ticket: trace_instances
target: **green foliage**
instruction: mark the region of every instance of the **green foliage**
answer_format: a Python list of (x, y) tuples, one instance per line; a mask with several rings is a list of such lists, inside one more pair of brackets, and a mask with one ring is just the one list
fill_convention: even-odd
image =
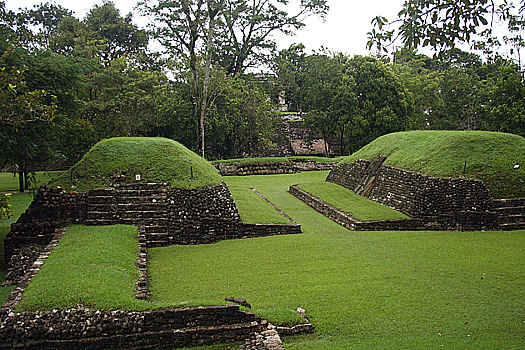
[[(385, 164), (416, 172), (439, 177), (464, 177), (482, 180), (491, 191), (495, 198), (525, 197), (525, 171), (523, 167), (525, 163), (525, 139), (517, 135), (501, 133), (478, 131), (411, 131), (402, 133), (394, 133), (382, 136), (345, 159), (343, 162), (352, 162), (358, 159), (372, 160), (379, 155), (387, 156)], [(514, 165), (521, 165), (517, 170)], [(466, 172), (462, 173), (466, 164)]]
[[(491, 0), (469, 1), (429, 0), (424, 1), (416, 0), (409, 0), (404, 3), (396, 21), (391, 22), (386, 18), (382, 16), (375, 17), (372, 22), (375, 28), (369, 33), (367, 46), (371, 49), (376, 47), (378, 52), (388, 52), (388, 48), (398, 37), (406, 47), (429, 47), (435, 50), (443, 52), (459, 43), (470, 43), (474, 36), (479, 33), (481, 28), (494, 20), (494, 15), (506, 16), (513, 6), (506, 1), (498, 7)], [(398, 21), (399, 25), (393, 26)]]
[(111, 186), (115, 182), (119, 182), (122, 175), (126, 176), (123, 181), (135, 182), (135, 175), (140, 174), (141, 178), (140, 182), (167, 183), (173, 187), (192, 188), (219, 184), (222, 180), (215, 167), (175, 141), (163, 138), (113, 138), (100, 141), (74, 166), (50, 184), (54, 186), (59, 185), (66, 189), (76, 188), (76, 190), (85, 191), (91, 189)]
[(373, 221), (390, 220), (408, 218), (405, 214), (356, 194), (354, 192), (343, 187), (329, 182), (311, 183), (299, 184), (298, 188), (310, 194), (324, 202), (341, 211), (348, 214), (353, 218), (359, 221)]
[(255, 193), (252, 189), (243, 187), (229, 187), (230, 191), (234, 199), (241, 218), (244, 223), (269, 224), (276, 224), (291, 225), (290, 221), (284, 217), (262, 198)]
[(147, 302), (135, 299), (136, 288), (139, 272), (136, 264), (138, 253), (137, 227), (120, 225), (114, 226), (93, 227), (79, 226), (75, 225), (70, 227), (53, 252), (26, 290), (20, 303), (17, 307), (17, 311), (38, 311), (77, 308), (81, 306), (91, 309), (113, 310), (118, 309), (150, 309)]
[[(427, 349), (429, 344), (453, 348), (519, 348), (522, 343), (522, 313), (525, 296), (523, 286), (525, 232), (350, 232), (315, 211), (286, 192), (290, 184), (323, 182), (328, 172), (306, 172), (298, 174), (233, 177), (224, 178), (229, 186), (253, 186), (302, 225), (303, 234), (239, 240), (223, 241), (213, 245), (176, 246), (149, 249), (151, 285), (155, 301), (178, 303), (206, 300), (213, 304), (223, 303), (225, 296), (245, 297), (252, 305), (252, 311), (277, 324), (290, 322), (291, 310), (302, 307), (316, 327), (315, 335), (282, 338), (287, 349), (326, 350), (357, 348), (376, 349)], [(230, 344), (218, 348), (226, 349)]]
[(0, 193), (0, 221), (2, 221), (6, 220), (11, 216), (10, 212), (10, 208), (11, 206), (8, 202), (10, 195), (11, 194)]
[(493, 88), (489, 93), (489, 102), (487, 105), (490, 115), (492, 127), (495, 130), (513, 133), (525, 136), (525, 88), (522, 78), (514, 65), (505, 65), (500, 68)]

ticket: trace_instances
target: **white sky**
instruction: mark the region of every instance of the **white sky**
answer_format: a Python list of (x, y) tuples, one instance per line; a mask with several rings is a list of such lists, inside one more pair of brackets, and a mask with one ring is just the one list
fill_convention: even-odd
[[(371, 20), (378, 15), (382, 15), (391, 20), (396, 18), (405, 0), (370, 0), (366, 1), (342, 0), (328, 0), (330, 10), (324, 22), (320, 18), (312, 17), (307, 19), (306, 26), (294, 36), (290, 37), (282, 35), (276, 36), (279, 49), (287, 48), (293, 43), (304, 43), (307, 54), (312, 50), (316, 50), (323, 46), (335, 52), (342, 52), (352, 56), (356, 54), (365, 55), (370, 54), (366, 48), (367, 34), (372, 29)], [(68, 9), (72, 10), (77, 18), (83, 18), (85, 14), (93, 5), (102, 3), (102, 1), (90, 0), (55, 0), (55, 3), (59, 4)], [(30, 8), (48, 0), (5, 0), (6, 7), (11, 10), (16, 10), (20, 8)], [(136, 3), (136, 0), (112, 0), (123, 16), (132, 11)], [(291, 0), (289, 14), (293, 13), (293, 4), (298, 4), (300, 0)]]

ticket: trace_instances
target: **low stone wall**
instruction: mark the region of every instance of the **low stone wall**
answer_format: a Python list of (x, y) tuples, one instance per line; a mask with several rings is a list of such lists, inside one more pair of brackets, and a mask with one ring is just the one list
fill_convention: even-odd
[(347, 214), (332, 207), (324, 202), (294, 186), (290, 186), (289, 192), (316, 210), (340, 225), (350, 230), (359, 231), (403, 231), (426, 230), (450, 230), (465, 231), (498, 230), (497, 215), (491, 212), (484, 213), (476, 212), (461, 212), (454, 215), (426, 216), (418, 218), (412, 218), (392, 220), (359, 222)]
[(52, 239), (57, 229), (75, 223), (82, 223), (85, 214), (87, 194), (80, 194), (75, 192), (67, 193), (61, 189), (57, 188), (49, 188), (42, 186), (38, 191), (31, 205), (20, 217), (17, 221), (11, 225), (11, 230), (4, 241), (5, 260), (8, 262), (15, 249), (21, 247), (29, 245), (35, 245), (46, 246)]
[(337, 162), (330, 162), (322, 163), (313, 161), (297, 159), (291, 159), (287, 162), (270, 162), (248, 163), (216, 163), (215, 166), (223, 176), (235, 176), (258, 175), (281, 174), (297, 173), (303, 171), (309, 171), (332, 170), (335, 166)]
[(0, 312), (0, 349), (22, 348), (28, 349), (170, 349), (191, 346), (233, 342), (247, 339), (252, 333), (262, 331), (262, 324), (260, 316), (240, 310), (238, 305), (229, 305), (186, 309), (173, 309), (138, 312), (120, 310), (116, 311), (66, 310), (58, 310), (28, 313)]
[(67, 193), (61, 189), (42, 187), (28, 209), (13, 226), (5, 241), (5, 258), (8, 263), (15, 249), (30, 245), (48, 245), (57, 229), (75, 223), (93, 225), (125, 224), (143, 226), (147, 247), (155, 247), (176, 244), (206, 244), (228, 239), (267, 236), (278, 234), (301, 233), (300, 225), (261, 225), (243, 224), (231, 194), (225, 184), (194, 189), (170, 188), (162, 184), (133, 184), (120, 186), (116, 189), (93, 190), (86, 193)]
[[(375, 180), (375, 184), (370, 194), (369, 198), (400, 211), (411, 217), (420, 217), (442, 215), (459, 215), (466, 212), (491, 212), (493, 208), (492, 197), (489, 190), (481, 181), (469, 179), (437, 178), (410, 172), (390, 166), (382, 165)], [(359, 160), (353, 163), (339, 165), (331, 171), (326, 181), (338, 184), (354, 191), (361, 181), (370, 162), (365, 160)]]

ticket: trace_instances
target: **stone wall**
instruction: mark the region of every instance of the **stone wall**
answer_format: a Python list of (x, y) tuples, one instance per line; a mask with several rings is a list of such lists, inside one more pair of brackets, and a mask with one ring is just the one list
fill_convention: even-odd
[(454, 214), (429, 216), (424, 216), (417, 218), (412, 218), (392, 220), (360, 222), (347, 214), (334, 208), (315, 197), (301, 190), (295, 186), (291, 186), (289, 192), (316, 210), (340, 225), (350, 230), (357, 231), (390, 231), (443, 230), (471, 231), (490, 230), (498, 230), (498, 221), (497, 214), (490, 212), (463, 212)]
[(263, 327), (260, 316), (240, 310), (238, 305), (228, 305), (185, 309), (172, 309), (138, 312), (120, 310), (116, 311), (66, 310), (57, 310), (42, 312), (16, 313), (9, 311), (0, 311), (0, 349), (22, 348), (28, 349), (170, 349), (191, 346), (233, 342), (244, 340), (253, 333), (262, 331)]
[[(375, 184), (370, 194), (369, 198), (400, 211), (411, 217), (418, 217), (442, 215), (459, 215), (466, 212), (491, 212), (493, 208), (492, 197), (489, 190), (481, 181), (468, 179), (436, 178), (388, 166), (382, 165), (375, 179)], [(338, 184), (351, 190), (355, 190), (362, 180), (370, 161), (360, 160), (353, 163), (339, 165), (331, 171), (326, 181)]]
[(311, 160), (301, 159), (291, 159), (287, 162), (269, 162), (247, 163), (242, 163), (238, 162), (232, 163), (216, 163), (215, 166), (223, 176), (234, 176), (257, 175), (282, 174), (297, 173), (303, 171), (309, 171), (332, 170), (335, 166), (337, 162), (328, 162), (322, 163)]
[(146, 244), (149, 248), (177, 244), (203, 244), (214, 243), (220, 240), (274, 235), (276, 234), (301, 233), (300, 225), (260, 225), (244, 224), (241, 219), (229, 190), (225, 184), (194, 189), (170, 188), (163, 184), (129, 184), (113, 189), (92, 190), (87, 193), (67, 193), (60, 189), (42, 187), (28, 209), (13, 226), (5, 241), (5, 257), (7, 263), (16, 248), (31, 245), (47, 245), (50, 241), (58, 228), (75, 223), (90, 225), (128, 224), (144, 227)]
[(86, 202), (87, 194), (80, 194), (75, 192), (67, 193), (61, 189), (57, 188), (49, 188), (42, 186), (38, 191), (31, 205), (20, 217), (17, 221), (11, 225), (11, 231), (4, 240), (5, 258), (7, 263), (13, 253), (14, 249), (29, 245), (38, 245), (45, 246), (51, 241), (57, 229), (71, 224), (84, 222), (83, 221), (86, 210)]

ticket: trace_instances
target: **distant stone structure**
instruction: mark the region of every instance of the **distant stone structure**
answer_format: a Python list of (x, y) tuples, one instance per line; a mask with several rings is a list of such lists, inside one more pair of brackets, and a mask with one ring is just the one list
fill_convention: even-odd
[(326, 140), (306, 126), (301, 113), (286, 113), (281, 116), (282, 122), (276, 126), (275, 134), (272, 139), (276, 147), (271, 149), (267, 149), (256, 156), (304, 156), (308, 155), (332, 157), (336, 157), (342, 155), (340, 144), (337, 140), (333, 139)]

